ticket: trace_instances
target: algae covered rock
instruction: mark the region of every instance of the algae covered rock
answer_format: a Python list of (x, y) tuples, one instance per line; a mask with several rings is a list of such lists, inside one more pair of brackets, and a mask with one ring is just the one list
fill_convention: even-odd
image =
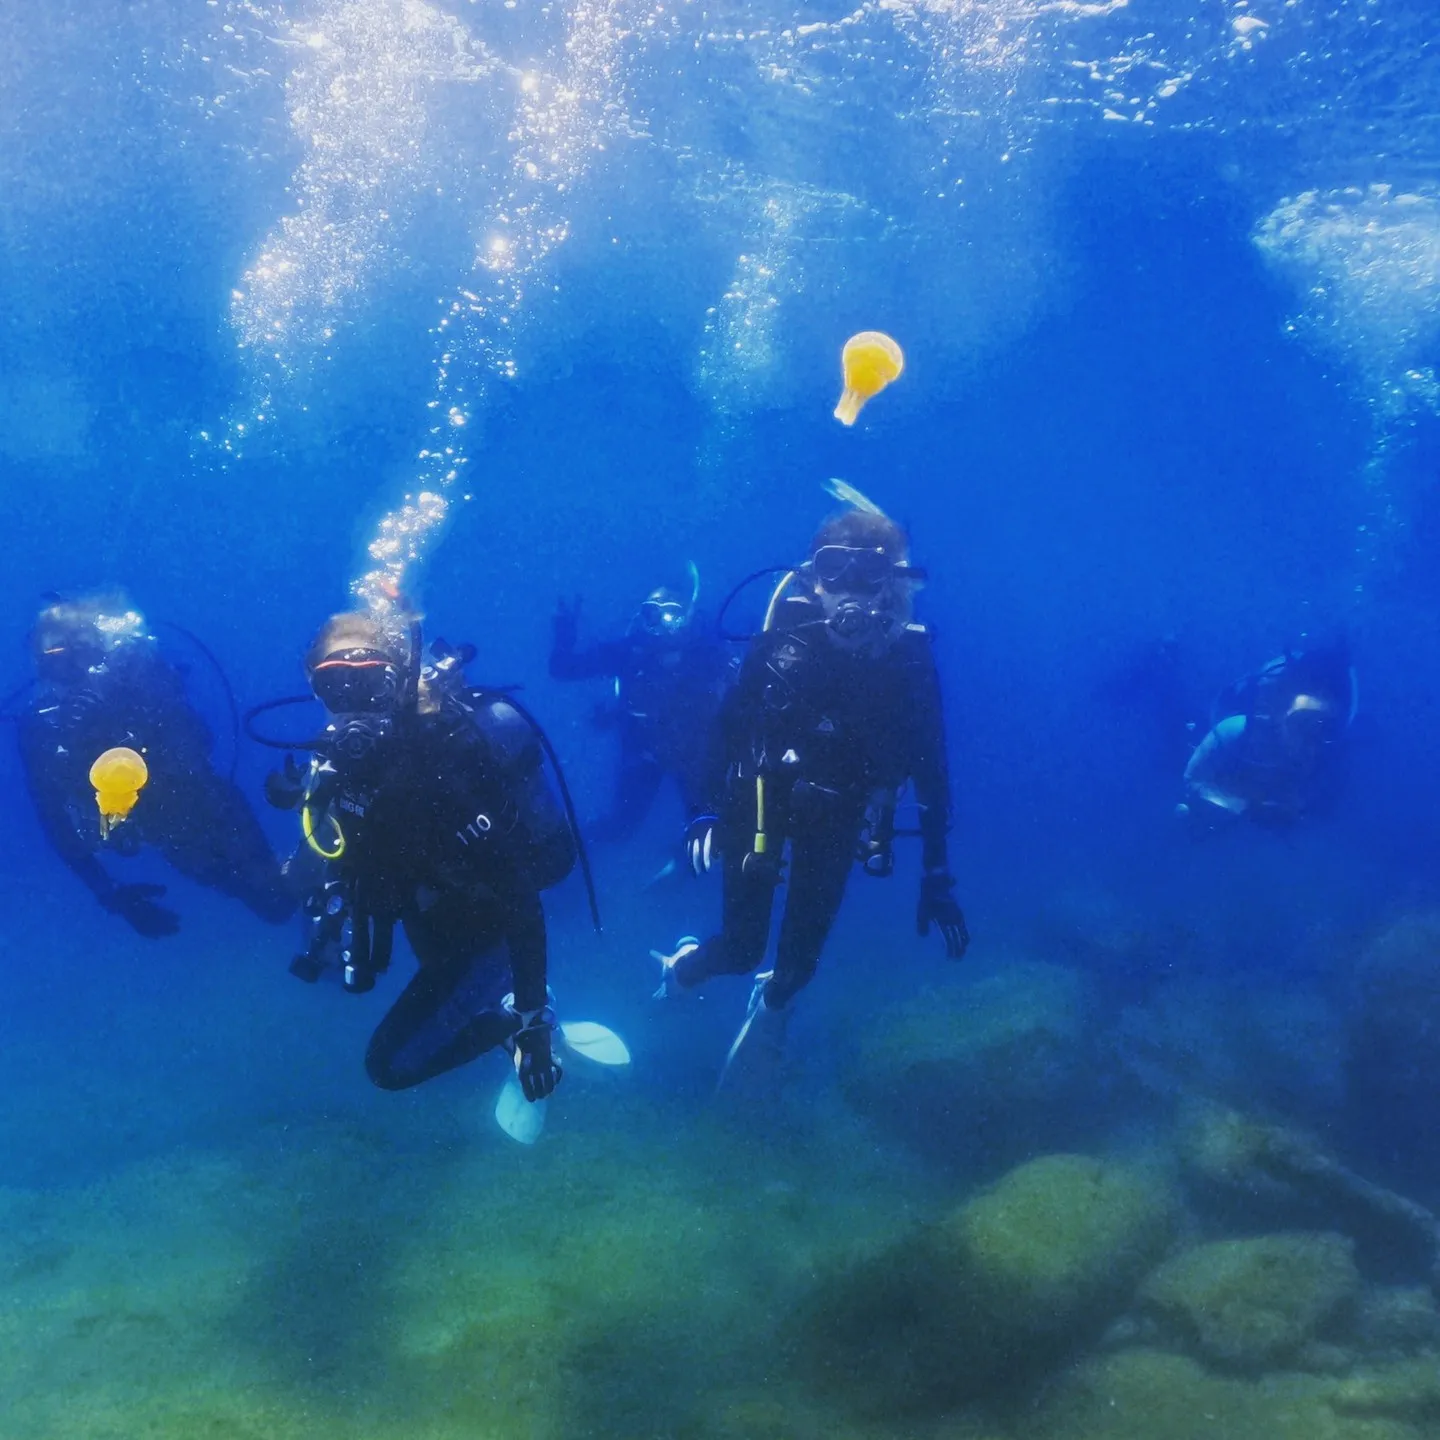
[(1423, 1205), (1356, 1172), (1306, 1134), (1292, 1127), (1263, 1121), (1208, 1103), (1192, 1106), (1179, 1132), (1179, 1156), (1194, 1199), (1215, 1212), (1253, 1221), (1258, 1208), (1268, 1214), (1274, 1229), (1323, 1227), (1343, 1231), (1356, 1241), (1364, 1261), (1381, 1265), (1393, 1275), (1427, 1277), (1440, 1288), (1440, 1219)]
[(1090, 1119), (1082, 1091), (1091, 1053), (1090, 997), (1087, 983), (1077, 971), (1050, 964), (1021, 961), (973, 982), (931, 989), (881, 1012), (867, 1030), (845, 1085), (848, 1098), (860, 1111), (934, 1160), (964, 1174), (998, 1173), (1024, 1156), (1074, 1135)]
[(1168, 1260), (1148, 1279), (1141, 1292), (1141, 1302), (1208, 1361), (1237, 1370), (1257, 1372), (1294, 1363), (1307, 1343), (1325, 1336), (1347, 1317), (1361, 1292), (1350, 1240), (1334, 1234), (1283, 1234), (1243, 1240), (1227, 1240), (1198, 1246)]
[(1093, 1359), (1078, 1366), (1047, 1393), (1043, 1405), (1015, 1431), (1030, 1440), (1421, 1440), (1426, 1433), (1407, 1422), (1387, 1416), (1350, 1414), (1337, 1410), (1331, 1400), (1337, 1381), (1289, 1373), (1259, 1382), (1214, 1375), (1189, 1357), (1149, 1350), (1131, 1350)]
[(1331, 1404), (1337, 1411), (1348, 1414), (1376, 1416), (1419, 1422), (1440, 1420), (1440, 1356), (1432, 1354), (1358, 1373), (1337, 1383), (1331, 1395)]
[(1150, 1171), (1062, 1153), (1040, 1158), (1009, 1173), (996, 1185), (943, 1222), (939, 1228), (942, 1246), (952, 1248), (957, 1264), (964, 1267), (993, 1320), (1031, 1332), (1049, 1329), (1068, 1330), (1080, 1320), (1122, 1304), (1169, 1239), (1176, 1213), (1169, 1187)]
[(1178, 1152), (1189, 1180), (1224, 1191), (1242, 1190), (1252, 1195), (1257, 1189), (1276, 1198), (1290, 1198), (1292, 1191), (1287, 1177), (1272, 1159), (1278, 1128), (1239, 1112), (1213, 1103), (1198, 1103), (1187, 1108), (1177, 1135)]
[(806, 1336), (801, 1361), (813, 1381), (850, 1390), (855, 1405), (876, 1412), (935, 1410), (991, 1392), (1045, 1369), (1075, 1346), (1095, 1337), (1126, 1304), (1137, 1283), (1168, 1245), (1178, 1210), (1166, 1179), (1146, 1169), (1073, 1155), (1052, 1155), (1022, 1165), (961, 1209), (822, 1283), (797, 1331)]
[(1355, 1320), (1355, 1331), (1359, 1346), (1370, 1354), (1397, 1356), (1423, 1350), (1440, 1350), (1440, 1309), (1431, 1290), (1423, 1286), (1374, 1286), (1367, 1289), (1359, 1304)]

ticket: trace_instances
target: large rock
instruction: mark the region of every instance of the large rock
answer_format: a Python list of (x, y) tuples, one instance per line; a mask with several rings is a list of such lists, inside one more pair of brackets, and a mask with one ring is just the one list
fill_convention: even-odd
[(1060, 1154), (1040, 1158), (1009, 1173), (999, 1183), (950, 1217), (939, 1226), (940, 1240), (969, 1275), (989, 1321), (1026, 1333), (1068, 1332), (1085, 1321), (1122, 1304), (1148, 1266), (1167, 1244), (1176, 1213), (1170, 1191), (1150, 1172), (1076, 1155)]
[(1216, 1242), (1195, 1247), (1167, 1261), (1147, 1280), (1141, 1292), (1142, 1304), (1208, 1362), (1238, 1371), (1260, 1372), (1293, 1364), (1309, 1341), (1326, 1338), (1348, 1319), (1361, 1291), (1350, 1240), (1334, 1234), (1290, 1234)]
[(933, 988), (881, 1012), (866, 1031), (845, 1087), (848, 1098), (862, 1113), (942, 1167), (967, 1177), (997, 1175), (1027, 1155), (1081, 1138), (1100, 1108), (1090, 1102), (1085, 1081), (1093, 1076), (1091, 1003), (1087, 983), (1077, 971), (1043, 963), (1020, 961), (974, 982)]
[(1003, 1388), (1051, 1365), (1074, 1346), (1094, 1337), (1129, 1300), (1135, 1286), (1167, 1246), (1178, 1213), (1165, 1178), (1145, 1169), (1072, 1155), (1052, 1155), (1025, 1164), (951, 1215), (821, 1284), (800, 1326), (802, 1363), (813, 1381), (848, 1391), (855, 1406), (875, 1414), (935, 1410)]

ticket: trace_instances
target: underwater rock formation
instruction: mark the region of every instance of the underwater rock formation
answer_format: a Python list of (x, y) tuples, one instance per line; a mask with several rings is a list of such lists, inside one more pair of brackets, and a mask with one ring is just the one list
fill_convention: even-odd
[(1206, 1362), (1231, 1370), (1256, 1373), (1297, 1364), (1307, 1343), (1334, 1336), (1349, 1318), (1362, 1289), (1349, 1240), (1334, 1234), (1290, 1234), (1214, 1242), (1193, 1247), (1167, 1261), (1143, 1284), (1140, 1303)]
[(1024, 1164), (955, 1212), (820, 1284), (795, 1332), (803, 1337), (799, 1363), (815, 1385), (844, 1392), (861, 1413), (939, 1411), (1037, 1374), (1095, 1335), (1129, 1301), (1135, 1286), (1168, 1246), (1179, 1209), (1166, 1179), (1144, 1168), (1060, 1153)]
[(856, 1108), (942, 1167), (971, 1176), (996, 1175), (1025, 1156), (1082, 1138), (1096, 1108), (1085, 1104), (1084, 1078), (1090, 1071), (1090, 999), (1084, 979), (1077, 971), (1042, 963), (1022, 961), (970, 984), (931, 989), (883, 1011), (865, 1034), (854, 1070), (846, 1077), (846, 1095)]
[(1336, 1385), (1331, 1396), (1331, 1405), (1341, 1413), (1358, 1416), (1382, 1417), (1421, 1424), (1440, 1421), (1440, 1356), (1432, 1353), (1367, 1371), (1347, 1378)]
[(1433, 1122), (1434, 1078), (1440, 1074), (1440, 912), (1408, 915), (1388, 927), (1365, 947), (1354, 967), (1349, 1082), (1357, 1113), (1365, 1116), (1363, 1139), (1375, 1144), (1377, 1154), (1406, 1156), (1418, 1173), (1432, 1173), (1440, 1161), (1440, 1140)]
[(1285, 1126), (1264, 1122), (1218, 1106), (1206, 1104), (1192, 1107), (1180, 1130), (1179, 1147), (1185, 1174), (1198, 1196), (1226, 1208), (1293, 1216), (1341, 1230), (1388, 1265), (1426, 1278), (1440, 1291), (1440, 1220), (1424, 1206), (1362, 1177), (1304, 1135)]
[(1354, 1324), (1357, 1346), (1369, 1356), (1392, 1357), (1406, 1356), (1422, 1350), (1440, 1350), (1440, 1308), (1432, 1291), (1424, 1286), (1370, 1286), (1361, 1298)]
[(1324, 997), (1278, 986), (1265, 987), (1246, 978), (1242, 1003), (1234, 985), (1214, 978), (1181, 975), (1154, 984), (1144, 1003), (1124, 1006), (1101, 1042), (1108, 1060), (1141, 1102), (1166, 1111), (1203, 1097), (1249, 1107), (1259, 1097), (1287, 1112), (1332, 1113), (1345, 1102), (1344, 1057), (1347, 1049), (1344, 1022)]
[(1343, 1401), (1347, 1381), (1294, 1373), (1269, 1376), (1263, 1382), (1213, 1375), (1191, 1358), (1149, 1350), (1129, 1350), (1083, 1362), (1048, 1392), (1038, 1414), (1028, 1419), (1023, 1431), (1027, 1440), (1405, 1440), (1423, 1440), (1434, 1433), (1378, 1410), (1365, 1413)]

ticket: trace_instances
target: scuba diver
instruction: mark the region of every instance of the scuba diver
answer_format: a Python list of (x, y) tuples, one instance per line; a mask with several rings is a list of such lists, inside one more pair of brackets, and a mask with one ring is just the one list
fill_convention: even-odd
[(673, 589), (656, 588), (643, 600), (623, 637), (577, 649), (580, 599), (559, 602), (554, 618), (549, 670), (552, 679), (571, 681), (608, 677), (612, 683), (612, 696), (594, 710), (596, 727), (619, 729), (619, 753), (609, 811), (592, 829), (596, 839), (623, 840), (634, 834), (650, 809), (666, 775), (675, 776), (687, 818), (702, 809), (707, 737), (731, 672), (728, 654), (697, 622), (699, 572), (691, 565), (691, 593), (687, 602)]
[(1212, 710), (1212, 726), (1194, 750), (1184, 771), (1185, 799), (1176, 812), (1198, 837), (1243, 817), (1268, 828), (1285, 828), (1333, 806), (1343, 782), (1344, 740), (1356, 714), (1358, 690), (1348, 644), (1343, 640), (1285, 653), (1222, 692)]
[[(290, 967), (300, 978), (313, 981), (335, 964), (347, 991), (365, 993), (388, 967), (397, 923), (409, 941), (420, 966), (372, 1035), (364, 1061), (371, 1082), (389, 1091), (412, 1087), (498, 1047), (508, 1048), (515, 1066), (496, 1113), (504, 1129), (527, 1143), (537, 1135), (544, 1108), (522, 1114), (552, 1093), (563, 1076), (547, 979), (547, 933), (541, 893), (565, 880), (577, 863), (573, 825), (546, 778), (548, 743), (525, 711), (505, 694), (470, 688), (462, 671), (474, 650), (435, 643), (426, 662), (418, 621), (344, 612), (328, 620), (304, 661), (312, 693), (329, 717), (321, 736), (285, 748), (310, 748), (314, 756), (303, 770), (290, 755), (266, 783), (272, 804), (297, 810), (316, 874), (307, 907), (310, 946)], [(255, 733), (252, 722), (260, 712), (309, 699), (306, 695), (267, 703), (246, 716), (252, 737), (280, 747), (287, 743)]]
[(902, 528), (857, 492), (836, 482), (830, 490), (851, 505), (819, 527), (806, 562), (786, 574), (771, 598), (763, 630), (754, 637), (719, 717), (711, 774), (717, 806), (691, 820), (686, 847), (697, 874), (720, 862), (723, 880), (722, 929), (703, 943), (687, 936), (670, 955), (652, 952), (663, 968), (657, 999), (675, 995), (720, 974), (751, 974), (765, 959), (775, 894), (789, 845), (788, 888), (773, 967), (755, 975), (747, 1016), (727, 1059), (726, 1071), (749, 1036), (758, 1055), (778, 1054), (792, 999), (811, 980), (857, 858), (869, 875), (892, 874), (897, 794), (907, 780), (913, 782), (919, 825), (924, 860), (916, 918), (920, 936), (938, 927), (950, 959), (962, 958), (969, 939), (946, 856), (951, 801), (940, 687), (929, 632), (911, 620), (913, 587), (924, 575), (909, 563), (909, 543)]
[[(165, 886), (117, 881), (98, 857), (104, 853), (131, 857), (146, 843), (159, 850), (173, 868), (194, 881), (241, 901), (265, 922), (282, 923), (294, 913), (295, 901), (255, 815), (234, 782), (213, 769), (211, 731), (187, 699), (184, 676), (163, 657), (143, 617), (118, 595), (96, 595), (52, 602), (40, 612), (31, 637), (38, 679), (17, 719), (20, 753), (28, 787), (43, 830), (52, 847), (105, 908), (148, 939), (174, 934), (181, 923), (174, 911), (158, 903)], [(141, 772), (139, 795), (118, 815), (108, 815), (101, 801), (100, 761), (113, 752), (129, 755)]]

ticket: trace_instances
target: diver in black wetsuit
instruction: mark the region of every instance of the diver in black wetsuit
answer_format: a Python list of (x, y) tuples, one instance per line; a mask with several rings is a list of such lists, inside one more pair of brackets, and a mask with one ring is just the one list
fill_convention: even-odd
[(929, 632), (910, 621), (912, 584), (923, 575), (908, 565), (908, 542), (901, 527), (873, 508), (844, 511), (820, 527), (808, 560), (777, 589), (764, 631), (753, 639), (738, 681), (722, 708), (711, 772), (720, 804), (691, 822), (687, 846), (697, 872), (721, 857), (724, 883), (722, 930), (702, 943), (683, 941), (673, 955), (664, 956), (661, 995), (675, 994), (718, 974), (748, 974), (763, 962), (785, 846), (789, 843), (789, 885), (773, 970), (757, 976), (746, 1026), (779, 1026), (789, 1001), (811, 980), (857, 858), (871, 874), (890, 874), (895, 796), (907, 779), (914, 784), (924, 856), (916, 925), (921, 936), (938, 926), (951, 959), (962, 957), (969, 939), (948, 866), (949, 778), (939, 682)]
[(1213, 706), (1214, 723), (1192, 753), (1184, 773), (1185, 799), (1176, 812), (1197, 836), (1243, 818), (1268, 828), (1283, 829), (1332, 808), (1343, 786), (1346, 739), (1357, 709), (1357, 687), (1348, 644), (1342, 640), (1287, 652), (1225, 690)]
[[(158, 902), (165, 886), (116, 882), (98, 858), (100, 853), (133, 854), (144, 844), (155, 846), (175, 869), (195, 881), (241, 901), (264, 921), (282, 923), (296, 907), (262, 828), (239, 789), (212, 768), (210, 730), (187, 700), (183, 678), (162, 656), (141, 615), (115, 596), (58, 601), (40, 613), (32, 638), (39, 679), (33, 697), (18, 718), (19, 746), (27, 783), (43, 829), (53, 848), (107, 910), (124, 918), (140, 935), (153, 938), (175, 933), (180, 917)], [(88, 770), (101, 753), (120, 745), (142, 754), (150, 779), (127, 821), (104, 835)]]
[(728, 655), (714, 639), (702, 634), (696, 615), (696, 590), (687, 603), (675, 592), (661, 587), (646, 596), (624, 637), (577, 650), (580, 601), (560, 601), (555, 615), (549, 669), (552, 678), (568, 681), (605, 677), (613, 682), (613, 697), (595, 710), (595, 721), (600, 728), (618, 727), (620, 747), (609, 812), (592, 828), (595, 839), (622, 840), (634, 834), (650, 809), (666, 775), (674, 775), (687, 818), (702, 808), (707, 736), (730, 674)]
[(563, 1072), (551, 1046), (555, 1018), (547, 993), (547, 939), (541, 892), (565, 879), (577, 859), (570, 828), (544, 774), (542, 748), (525, 717), (503, 698), (470, 691), (459, 668), (468, 656), (437, 645), (434, 662), (421, 666), (418, 625), (394, 631), (368, 615), (342, 614), (325, 624), (306, 658), (309, 683), (331, 717), (307, 776), (291, 765), (266, 786), (273, 802), (299, 807), (309, 847), (324, 860), (324, 875), (306, 906), (314, 925), (311, 951), (292, 966), (303, 978), (316, 979), (334, 945), (341, 949), (346, 989), (368, 991), (389, 962), (394, 925), (402, 925), (420, 967), (374, 1033), (365, 1056), (367, 1074), (376, 1085), (391, 1090), (411, 1087), (502, 1045), (512, 1047), (526, 1100), (536, 1101), (552, 1093)]

